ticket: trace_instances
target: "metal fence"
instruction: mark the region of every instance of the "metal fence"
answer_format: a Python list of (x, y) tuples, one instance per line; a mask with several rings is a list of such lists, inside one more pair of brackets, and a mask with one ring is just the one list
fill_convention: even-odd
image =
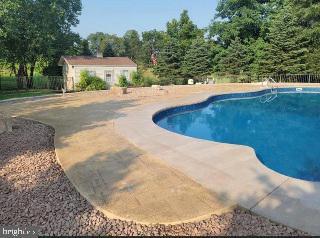
[(286, 75), (270, 75), (269, 77), (273, 78), (277, 83), (320, 83), (320, 74), (288, 74)]
[(275, 75), (277, 74), (269, 75), (219, 75), (217, 74), (213, 77), (216, 83), (246, 83), (261, 82), (269, 78), (273, 78), (277, 83), (320, 83), (320, 74), (285, 74)]
[(30, 87), (27, 86), (27, 78), (25, 77), (20, 77), (20, 78), (13, 76), (0, 76), (0, 90), (3, 91), (17, 90), (24, 89), (45, 89), (56, 90), (60, 90), (64, 87), (65, 81), (63, 77), (61, 76), (34, 76), (33, 80), (32, 81), (32, 86)]
[[(76, 86), (73, 77), (67, 78), (62, 77), (64, 76), (34, 76), (32, 86), (27, 88), (27, 80), (25, 77), (19, 78), (12, 76), (0, 76), (0, 91), (10, 91), (24, 89), (39, 89), (60, 90), (63, 88), (69, 91), (76, 91)], [(261, 82), (271, 77), (278, 83), (320, 83), (320, 74), (300, 74), (266, 75), (228, 75), (216, 74), (212, 77), (216, 83), (248, 83)]]

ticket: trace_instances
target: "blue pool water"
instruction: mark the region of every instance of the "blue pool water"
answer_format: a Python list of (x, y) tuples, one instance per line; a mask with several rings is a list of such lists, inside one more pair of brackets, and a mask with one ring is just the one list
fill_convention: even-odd
[(296, 178), (312, 181), (320, 181), (320, 94), (316, 93), (281, 93), (272, 101), (268, 103), (261, 103), (261, 98), (266, 96), (247, 99), (238, 99), (219, 101), (208, 102), (198, 105), (197, 108), (191, 106), (165, 112), (161, 112), (159, 115), (154, 117), (154, 121), (161, 127), (173, 132), (192, 137), (226, 143), (247, 145), (255, 149), (257, 156), (262, 163), (268, 167), (282, 174)]

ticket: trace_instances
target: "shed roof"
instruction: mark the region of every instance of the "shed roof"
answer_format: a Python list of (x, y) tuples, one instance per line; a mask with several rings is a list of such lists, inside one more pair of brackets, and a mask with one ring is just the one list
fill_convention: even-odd
[(127, 57), (104, 57), (102, 58), (90, 56), (61, 56), (60, 60), (59, 61), (59, 65), (62, 66), (65, 62), (71, 65), (89, 65), (110, 66), (126, 66), (135, 67), (138, 65), (129, 58)]

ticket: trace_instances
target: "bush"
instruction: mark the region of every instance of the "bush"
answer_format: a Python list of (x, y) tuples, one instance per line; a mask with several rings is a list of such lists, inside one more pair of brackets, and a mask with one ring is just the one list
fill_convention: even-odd
[(176, 78), (175, 81), (175, 83), (173, 84), (178, 85), (186, 85), (187, 83), (187, 79), (181, 78)]
[(146, 87), (150, 87), (154, 84), (157, 84), (156, 79), (151, 77), (146, 76), (148, 77), (143, 77), (143, 81), (141, 86)]
[(91, 81), (90, 85), (87, 86), (86, 91), (102, 90), (105, 89), (109, 88), (109, 84), (107, 87), (107, 83), (101, 79), (97, 77), (93, 77), (91, 80)]
[(132, 81), (132, 85), (136, 87), (143, 86), (143, 78), (140, 72), (132, 72), (131, 77)]
[(119, 79), (117, 86), (122, 87), (126, 87), (130, 86), (137, 87), (150, 87), (155, 84), (160, 84), (160, 81), (156, 78), (151, 75), (144, 75), (140, 72), (138, 71), (136, 72), (132, 72), (131, 77), (131, 81), (126, 81), (128, 80), (124, 77), (126, 76), (120, 76)]
[(119, 88), (120, 87), (128, 87), (129, 84), (128, 83), (126, 76), (122, 75), (120, 75), (118, 81)]
[(89, 75), (88, 71), (82, 71), (80, 75), (80, 80), (78, 84), (75, 86), (80, 90), (82, 91), (87, 90), (85, 91), (103, 90), (109, 88), (109, 86), (105, 81), (98, 77)]
[(89, 71), (82, 71), (80, 74), (80, 80), (77, 84), (76, 87), (81, 90), (85, 90), (90, 84), (91, 81), (90, 76), (88, 72)]
[(172, 84), (172, 80), (167, 78), (162, 78), (159, 80), (159, 84), (162, 86), (168, 85)]

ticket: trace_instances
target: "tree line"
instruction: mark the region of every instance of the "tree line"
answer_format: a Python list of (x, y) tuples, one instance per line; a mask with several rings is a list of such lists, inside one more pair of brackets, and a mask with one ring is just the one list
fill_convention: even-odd
[[(320, 0), (315, 0), (220, 0), (216, 9), (216, 13), (210, 25), (204, 29), (199, 29), (189, 17), (187, 11), (183, 11), (179, 19), (174, 19), (168, 22), (165, 32), (154, 30), (143, 32), (141, 38), (136, 30), (130, 30), (122, 37), (100, 33), (91, 34), (87, 39), (92, 53), (99, 49), (104, 52), (104, 56), (129, 56), (141, 65), (152, 68), (159, 77), (172, 83), (184, 81), (188, 78), (201, 78), (213, 73), (237, 75), (303, 74), (320, 72)], [(156, 63), (151, 59), (156, 58)]]
[(78, 17), (81, 13), (81, 0), (2, 0), (0, 7), (0, 62), (8, 67), (18, 76), (27, 76), (31, 85), (34, 71), (38, 69), (42, 74), (55, 75), (61, 74), (61, 69), (56, 65), (61, 55), (95, 55), (101, 52), (105, 57), (116, 56), (127, 56), (136, 61), (141, 69), (150, 68), (160, 79), (169, 83), (185, 83), (188, 78), (200, 79), (213, 73), (237, 75), (298, 74), (320, 72), (320, 0), (220, 0), (212, 21), (205, 29), (200, 29), (190, 18), (187, 11), (182, 12), (179, 19), (174, 19), (168, 22), (164, 31), (152, 30), (144, 32), (140, 35), (136, 30), (128, 30), (123, 36), (119, 36), (101, 32), (93, 33), (85, 39), (81, 39), (78, 34), (71, 31), (71, 27), (78, 25)]
[(17, 76), (18, 87), (22, 87), (22, 77), (27, 78), (27, 86), (31, 89), (33, 82), (33, 78), (35, 71), (44, 71), (41, 73), (48, 73), (53, 70), (52, 74), (61, 74), (61, 68), (58, 73), (56, 70), (57, 58), (66, 53), (72, 53), (75, 44), (78, 40), (79, 36), (71, 31), (71, 27), (78, 24), (78, 16), (81, 14), (81, 0), (1, 0), (0, 9), (0, 64), (4, 66)]

